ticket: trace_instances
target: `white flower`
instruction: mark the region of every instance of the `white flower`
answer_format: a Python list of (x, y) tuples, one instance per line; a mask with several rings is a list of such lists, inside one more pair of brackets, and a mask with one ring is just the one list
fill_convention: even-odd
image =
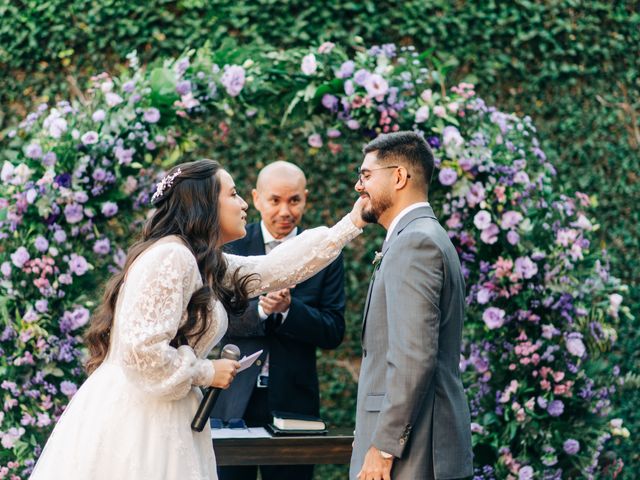
[(439, 117), (442, 118), (446, 116), (446, 111), (444, 106), (438, 105), (439, 106), (435, 106), (433, 109), (434, 114)]
[(426, 121), (429, 117), (429, 107), (427, 106), (422, 106), (416, 111), (415, 118), (415, 123), (421, 123)]
[(15, 185), (21, 185), (27, 182), (31, 176), (32, 172), (26, 164), (21, 163), (14, 169), (13, 174), (13, 178), (11, 183)]
[(432, 91), (431, 89), (427, 89), (422, 92), (420, 96), (422, 100), (426, 102), (426, 103), (430, 103), (432, 99)]
[(314, 54), (308, 54), (302, 59), (301, 69), (305, 75), (311, 75), (315, 73), (317, 69), (317, 65), (316, 58)]
[(2, 182), (9, 182), (13, 176), (15, 168), (14, 167), (10, 162), (6, 161), (5, 161), (1, 170), (0, 175)]
[(67, 130), (67, 121), (63, 118), (61, 116), (60, 112), (55, 108), (53, 108), (50, 113), (45, 119), (43, 123), (43, 127), (49, 131), (50, 136), (57, 139), (61, 137), (63, 133)]
[(388, 83), (380, 74), (375, 73), (368, 76), (366, 80), (364, 85), (367, 91), (368, 96), (372, 98), (378, 98), (378, 100), (382, 100), (377, 97), (383, 97), (388, 92), (389, 88)]
[(108, 80), (103, 83), (102, 83), (100, 87), (103, 93), (105, 93), (105, 94), (112, 91), (114, 85), (112, 81), (110, 80)]
[(483, 230), (487, 228), (491, 223), (491, 217), (490, 213), (486, 210), (479, 210), (474, 217), (474, 224), (479, 230)]
[(123, 102), (123, 100), (121, 96), (112, 92), (108, 92), (105, 96), (106, 102), (109, 107), (113, 107)]

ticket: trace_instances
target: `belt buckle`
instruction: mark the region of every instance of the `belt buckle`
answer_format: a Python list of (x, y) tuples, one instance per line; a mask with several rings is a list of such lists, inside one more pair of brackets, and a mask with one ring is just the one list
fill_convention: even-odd
[(268, 386), (268, 381), (269, 377), (270, 376), (261, 374), (259, 375), (258, 375), (256, 384), (257, 388), (267, 388)]

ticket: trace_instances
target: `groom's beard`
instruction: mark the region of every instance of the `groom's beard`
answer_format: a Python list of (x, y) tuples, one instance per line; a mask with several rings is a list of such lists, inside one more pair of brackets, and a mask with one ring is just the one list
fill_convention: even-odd
[(379, 199), (374, 199), (367, 193), (370, 203), (369, 207), (362, 210), (361, 216), (362, 220), (368, 223), (378, 223), (379, 217), (388, 209), (392, 206), (392, 200), (390, 195), (386, 194), (381, 194)]

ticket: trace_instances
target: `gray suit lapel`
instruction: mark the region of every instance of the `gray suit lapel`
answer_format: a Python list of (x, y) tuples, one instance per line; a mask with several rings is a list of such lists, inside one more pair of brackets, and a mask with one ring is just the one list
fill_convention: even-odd
[(385, 255), (393, 242), (406, 227), (418, 218), (432, 218), (438, 220), (430, 206), (424, 206), (415, 209), (406, 214), (398, 223), (394, 228), (390, 235), (389, 240), (384, 242), (381, 250), (382, 258), (378, 264), (374, 267), (374, 271), (371, 278), (365, 303), (361, 334), (361, 343), (364, 343), (364, 337), (371, 298), (371, 294), (375, 280), (376, 274), (381, 267)]

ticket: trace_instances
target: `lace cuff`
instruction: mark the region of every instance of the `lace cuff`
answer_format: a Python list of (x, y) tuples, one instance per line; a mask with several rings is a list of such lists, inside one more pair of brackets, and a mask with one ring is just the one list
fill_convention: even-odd
[(348, 214), (331, 228), (322, 227), (306, 230), (297, 236), (275, 248), (267, 255), (246, 257), (228, 254), (226, 256), (229, 265), (227, 278), (240, 268), (240, 275), (257, 274), (258, 278), (249, 284), (249, 296), (254, 297), (265, 292), (272, 291), (293, 286), (311, 277), (331, 263), (338, 256), (345, 245), (363, 231), (354, 225)]

